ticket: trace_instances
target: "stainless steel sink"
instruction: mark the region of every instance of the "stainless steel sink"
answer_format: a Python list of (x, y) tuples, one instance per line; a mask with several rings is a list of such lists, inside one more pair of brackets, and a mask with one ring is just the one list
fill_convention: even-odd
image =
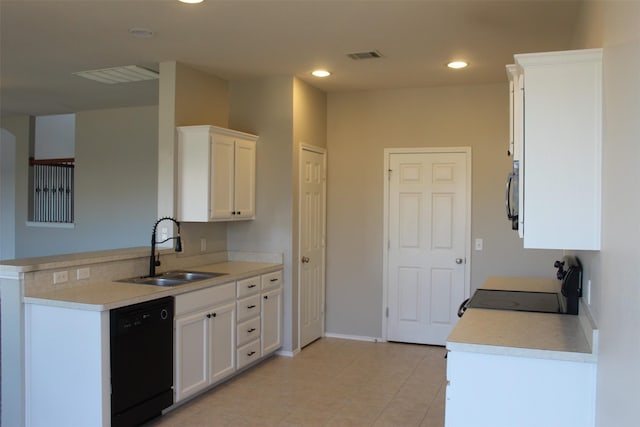
[(171, 271), (154, 276), (149, 276), (135, 277), (126, 279), (118, 280), (120, 282), (149, 285), (160, 286), (176, 286), (191, 283), (198, 281), (211, 279), (227, 274), (225, 273), (217, 273), (203, 272), (178, 270), (176, 271)]

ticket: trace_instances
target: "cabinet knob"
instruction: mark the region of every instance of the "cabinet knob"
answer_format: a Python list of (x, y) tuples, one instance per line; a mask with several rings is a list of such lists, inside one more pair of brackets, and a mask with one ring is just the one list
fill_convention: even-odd
[(263, 297), (266, 301), (268, 299), (268, 295), (266, 295)]
[(210, 313), (209, 312), (206, 316), (207, 318), (211, 318), (212, 317)]
[(212, 315), (212, 317), (216, 317), (217, 314), (216, 313), (212, 313), (211, 317)]
[(310, 260), (310, 258), (306, 256), (303, 256), (301, 260), (302, 263), (308, 263)]

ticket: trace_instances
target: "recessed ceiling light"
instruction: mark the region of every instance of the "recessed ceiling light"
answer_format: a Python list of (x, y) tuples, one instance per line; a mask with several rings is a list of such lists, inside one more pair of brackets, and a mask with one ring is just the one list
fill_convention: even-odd
[(458, 69), (464, 68), (468, 66), (468, 63), (463, 61), (453, 61), (447, 64), (447, 65), (449, 68)]
[(314, 70), (312, 73), (313, 76), (318, 77), (327, 77), (331, 75), (331, 74), (329, 71), (325, 70)]

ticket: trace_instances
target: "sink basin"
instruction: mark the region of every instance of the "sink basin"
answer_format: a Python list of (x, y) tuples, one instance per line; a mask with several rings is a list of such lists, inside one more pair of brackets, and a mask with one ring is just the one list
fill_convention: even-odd
[(227, 273), (211, 273), (207, 272), (185, 271), (180, 270), (178, 271), (171, 271), (154, 276), (149, 276), (135, 277), (126, 279), (118, 280), (118, 282), (162, 286), (176, 286), (191, 283), (198, 281), (210, 279), (221, 276)]

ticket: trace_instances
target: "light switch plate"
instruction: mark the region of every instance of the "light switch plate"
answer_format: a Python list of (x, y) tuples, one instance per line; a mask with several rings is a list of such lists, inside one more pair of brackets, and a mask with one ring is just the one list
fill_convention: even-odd
[(483, 250), (483, 239), (481, 238), (476, 238), (475, 241), (475, 249), (476, 251), (480, 251)]

